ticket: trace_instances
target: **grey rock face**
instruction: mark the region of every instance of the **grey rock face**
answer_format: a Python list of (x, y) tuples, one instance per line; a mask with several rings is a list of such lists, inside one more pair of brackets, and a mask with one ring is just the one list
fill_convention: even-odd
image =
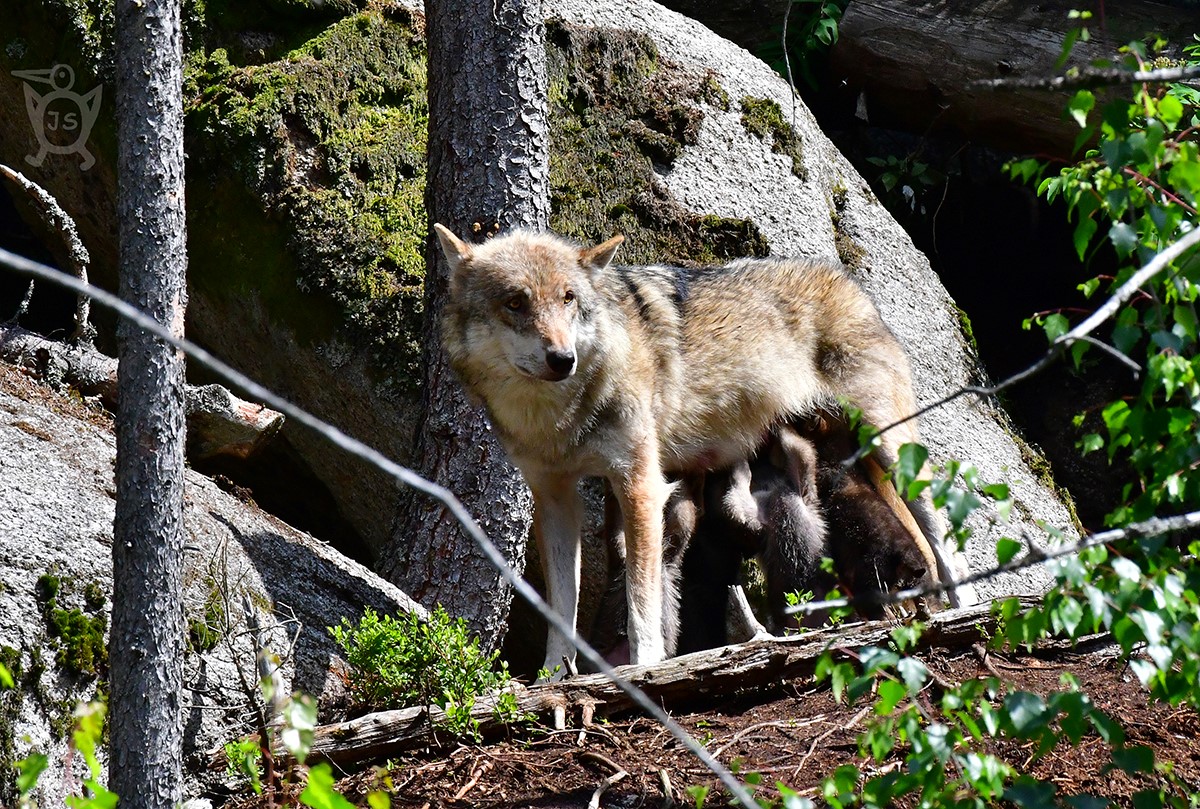
[[(49, 571), (59, 582), (54, 608), (78, 612), (105, 625), (110, 605), (114, 442), (103, 418), (24, 380), (8, 366), (0, 367), (0, 643), (20, 688), (0, 701), (0, 725), (16, 743), (0, 752), (0, 758), (20, 758), (34, 750), (49, 755), (50, 769), (39, 779), (39, 805), (59, 806), (83, 773), (75, 756), (75, 780), (67, 778), (65, 740), (73, 705), (95, 695), (96, 673), (75, 674), (60, 660), (69, 646), (49, 629), (44, 585), (38, 579)], [(255, 652), (246, 628), (245, 599), (261, 625), (266, 648), (281, 659), (280, 674), (284, 695), (296, 690), (316, 695), (325, 705), (341, 698), (338, 652), (326, 628), (346, 617), (355, 621), (366, 605), (380, 612), (424, 611), (396, 588), (322, 544), (218, 488), (212, 480), (188, 472), (185, 493), (185, 608), (191, 647), (185, 661), (185, 762), (193, 795), (204, 782), (221, 776), (205, 770), (211, 751), (253, 728), (247, 687), (256, 692)], [(0, 803), (8, 804), (14, 796), (0, 793)]]

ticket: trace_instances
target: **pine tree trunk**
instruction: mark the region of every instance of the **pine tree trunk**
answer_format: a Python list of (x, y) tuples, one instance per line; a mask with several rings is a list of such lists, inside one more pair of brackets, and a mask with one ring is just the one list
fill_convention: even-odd
[[(123, 322), (118, 329), (117, 497), (113, 549), (114, 587), (110, 648), (111, 672), (110, 718), (111, 738), (110, 785), (124, 807), (174, 807), (180, 803), (182, 750), (181, 699), (184, 628), (181, 597), (184, 442), (183, 357), (170, 346)], [(180, 0), (119, 0), (117, 7), (117, 85), (120, 294), (182, 336), (185, 299), (184, 182)]]
[[(543, 16), (539, 0), (430, 0), (426, 5), (429, 58), (429, 190), (427, 196), (431, 221), (443, 223), (464, 238), (481, 240), (495, 231), (518, 227), (543, 229), (548, 223), (549, 138)], [(449, 271), (442, 256), (431, 239), (427, 247), (425, 421), (419, 432), (416, 453), (422, 473), (454, 491), (518, 570), (522, 569), (531, 516), (531, 499), (526, 487), (490, 431), (482, 411), (470, 405), (449, 368), (441, 344), (439, 325)], [(466, 617), (487, 647), (497, 647), (503, 637), (512, 592), (446, 511), (423, 499), (415, 500), (400, 521), (380, 568), (402, 589), (428, 606), (441, 602), (450, 613)]]

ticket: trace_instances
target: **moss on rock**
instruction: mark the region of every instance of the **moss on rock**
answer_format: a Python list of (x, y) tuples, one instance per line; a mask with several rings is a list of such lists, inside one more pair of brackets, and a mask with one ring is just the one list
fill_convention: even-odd
[[(192, 197), (189, 253), (195, 286), (216, 297), (256, 293), (271, 317), (289, 321), (301, 340), (314, 344), (338, 337), (372, 350), (376, 368), (388, 379), (414, 381), (419, 355), (426, 215), (424, 209), (426, 114), (425, 51), (418, 20), (401, 8), (385, 13), (374, 9), (335, 21), (273, 63), (237, 67), (223, 49), (191, 54), (186, 71), (187, 125), (193, 147), (189, 164), (189, 193)], [(294, 319), (297, 310), (314, 316)]]
[[(108, 660), (105, 639), (107, 628), (107, 618), (103, 611), (106, 599), (99, 584), (92, 582), (82, 587), (82, 595), (73, 579), (60, 577), (53, 570), (39, 577), (35, 592), (45, 618), (48, 635), (56, 644), (56, 663), (76, 676), (95, 677), (106, 673)], [(63, 608), (60, 600), (77, 598), (83, 600), (83, 609), (76, 607)]]
[(767, 239), (751, 221), (695, 214), (684, 209), (657, 179), (656, 168), (667, 169), (686, 146), (695, 144), (704, 112), (701, 105), (727, 106), (728, 98), (712, 73), (697, 74), (663, 59), (649, 36), (627, 31), (550, 23), (547, 34), (550, 89), (552, 230), (583, 242), (597, 242), (621, 231), (626, 237), (621, 259), (629, 263), (668, 262), (684, 264), (716, 262), (742, 256), (767, 254)]
[(786, 155), (792, 160), (792, 173), (800, 179), (805, 179), (807, 174), (803, 165), (802, 144), (799, 135), (785, 118), (779, 105), (774, 100), (747, 96), (741, 100), (742, 123), (748, 132), (765, 141), (770, 140), (772, 151)]

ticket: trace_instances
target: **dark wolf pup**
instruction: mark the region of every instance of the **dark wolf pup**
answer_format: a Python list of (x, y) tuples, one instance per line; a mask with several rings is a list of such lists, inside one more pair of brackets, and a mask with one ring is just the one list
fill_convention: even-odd
[[(773, 426), (810, 412), (821, 402), (842, 398), (862, 410), (867, 424), (886, 426), (915, 411), (907, 358), (866, 294), (839, 267), (814, 261), (777, 259), (739, 260), (725, 266), (692, 271), (663, 267), (626, 268), (609, 266), (623, 237), (617, 236), (597, 246), (581, 248), (551, 234), (514, 231), (479, 245), (467, 244), (441, 225), (434, 225), (451, 271), (442, 335), (452, 366), (472, 396), (483, 403), (504, 447), (529, 484), (534, 498), (534, 525), (551, 606), (572, 626), (578, 607), (582, 505), (576, 486), (582, 476), (606, 476), (619, 502), (625, 528), (631, 662), (648, 665), (664, 658), (661, 563), (664, 508), (672, 489), (664, 474), (716, 470), (751, 457)], [(944, 529), (928, 496), (906, 504), (922, 531), (915, 539), (931, 570), (950, 582), (962, 565), (943, 545)], [(895, 461), (899, 445), (918, 440), (910, 421), (884, 434), (874, 456), (884, 468)], [(573, 645), (551, 629), (545, 663), (552, 670), (575, 655)], [(965, 603), (973, 595), (960, 590), (951, 603)]]

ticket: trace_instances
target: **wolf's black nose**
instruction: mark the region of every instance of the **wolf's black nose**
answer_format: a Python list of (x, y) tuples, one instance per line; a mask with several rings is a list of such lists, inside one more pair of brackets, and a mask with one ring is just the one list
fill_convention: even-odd
[(575, 362), (575, 353), (569, 350), (549, 349), (546, 352), (546, 364), (551, 371), (565, 378), (572, 372)]

